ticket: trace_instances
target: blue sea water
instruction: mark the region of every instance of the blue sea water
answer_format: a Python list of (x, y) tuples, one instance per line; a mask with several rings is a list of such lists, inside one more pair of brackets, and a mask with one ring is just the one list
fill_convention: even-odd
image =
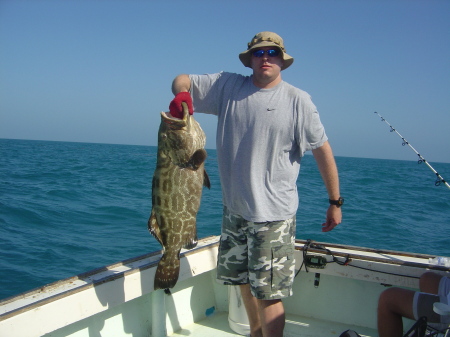
[[(148, 232), (146, 226), (151, 207), (151, 184), (156, 158), (156, 147), (0, 139), (0, 299), (96, 268), (160, 249), (160, 245)], [(342, 194), (345, 198), (343, 223), (331, 232), (322, 234), (321, 229), (328, 203), (326, 192), (312, 155), (303, 157), (298, 186), (301, 201), (297, 216), (297, 238), (383, 249), (387, 249), (446, 256), (450, 256), (450, 189), (444, 186), (434, 187), (435, 176), (429, 168), (417, 162), (343, 157), (336, 158), (339, 169)], [(197, 220), (198, 236), (219, 235), (222, 209), (221, 194), (215, 150), (208, 150), (207, 169), (212, 185), (210, 190), (204, 189), (202, 203)], [(450, 179), (450, 164), (432, 163), (433, 167), (446, 179)]]

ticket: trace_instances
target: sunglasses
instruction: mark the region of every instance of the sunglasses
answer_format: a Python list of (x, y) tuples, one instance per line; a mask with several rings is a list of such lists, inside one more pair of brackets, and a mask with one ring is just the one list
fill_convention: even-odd
[(278, 49), (271, 49), (267, 50), (257, 50), (252, 53), (253, 55), (254, 56), (258, 58), (263, 57), (264, 54), (268, 54), (266, 55), (270, 57), (275, 57), (279, 55), (280, 54), (280, 50)]

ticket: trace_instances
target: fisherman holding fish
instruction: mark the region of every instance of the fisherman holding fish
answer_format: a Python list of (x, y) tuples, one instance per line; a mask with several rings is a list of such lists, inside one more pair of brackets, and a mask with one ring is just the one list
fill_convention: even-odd
[(333, 153), (317, 110), (307, 93), (283, 81), (280, 72), (292, 65), (294, 59), (286, 52), (282, 37), (272, 32), (262, 32), (255, 35), (248, 44), (248, 49), (238, 55), (242, 63), (253, 70), (253, 75), (247, 76), (224, 72), (202, 75), (179, 75), (173, 80), (172, 89), (175, 96), (169, 107), (172, 117), (183, 117), (182, 101), (187, 103), (191, 115), (194, 111), (218, 115), (218, 122), (216, 143), (224, 206), (217, 272), (218, 281), (227, 285), (240, 285), (241, 291), (249, 319), (252, 337), (282, 337), (285, 323), (285, 317), (282, 299), (291, 295), (295, 272), (294, 247), (296, 228), (296, 214), (299, 200), (296, 185), (302, 157), (306, 151), (312, 151), (327, 190), (330, 204), (326, 213), (326, 220), (322, 225), (322, 231), (328, 232), (341, 223), (343, 199), (340, 195), (338, 173)]

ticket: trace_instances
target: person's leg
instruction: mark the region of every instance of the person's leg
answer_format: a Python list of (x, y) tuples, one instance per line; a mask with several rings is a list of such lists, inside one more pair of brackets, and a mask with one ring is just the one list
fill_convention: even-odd
[(245, 285), (240, 285), (240, 289), (242, 298), (245, 306), (250, 325), (251, 337), (261, 337), (263, 336), (262, 332), (260, 316), (258, 306), (258, 301), (251, 293), (249, 284), (243, 284)]
[(284, 307), (281, 299), (292, 295), (292, 288), (295, 272), (294, 246), (295, 240), (295, 217), (282, 221), (277, 221), (258, 223), (249, 222), (249, 238), (248, 242), (249, 250), (249, 277), (251, 293), (256, 299), (262, 333), (263, 337), (272, 337), (283, 336), (283, 331), (285, 324), (285, 318)]
[(420, 291), (423, 292), (433, 294), (438, 294), (439, 286), (442, 276), (438, 274), (431, 272), (425, 272), (420, 278), (419, 285)]
[(248, 282), (248, 257), (247, 234), (246, 236), (248, 222), (241, 217), (232, 213), (224, 206), (222, 222), (222, 231), (218, 253), (217, 274), (218, 281), (227, 285), (239, 285), (242, 299), (248, 316), (252, 337), (262, 337), (261, 325), (259, 316), (257, 300), (251, 293), (249, 284), (242, 284)]
[(414, 291), (400, 288), (389, 288), (383, 292), (380, 296), (378, 304), (378, 312), (377, 321), (379, 337), (403, 337), (403, 326), (402, 317), (408, 317), (406, 318), (414, 319), (413, 309)]
[(264, 337), (282, 337), (285, 324), (285, 315), (283, 303), (279, 298), (275, 300), (258, 300), (259, 308), (259, 313), (261, 320), (262, 332)]

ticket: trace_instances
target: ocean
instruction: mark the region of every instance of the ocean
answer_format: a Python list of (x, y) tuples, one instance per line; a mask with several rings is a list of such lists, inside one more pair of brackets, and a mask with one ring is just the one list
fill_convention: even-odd
[[(147, 221), (151, 208), (151, 182), (156, 160), (157, 147), (61, 142), (0, 139), (0, 299), (4, 298), (100, 267), (160, 249), (160, 244), (147, 232)], [(416, 161), (404, 161), (343, 157), (336, 157), (345, 204), (343, 208), (343, 223), (327, 234), (320, 231), (328, 204), (327, 195), (313, 157), (307, 154), (303, 159), (298, 184), (300, 203), (297, 215), (297, 238), (367, 247), (446, 256), (450, 256), (450, 190), (444, 185), (434, 186), (435, 175), (427, 166)], [(211, 182), (211, 190), (204, 188), (201, 207), (197, 219), (198, 236), (219, 235), (222, 214), (221, 191), (217, 167), (216, 150), (209, 150), (206, 166)], [(430, 163), (445, 178), (450, 180), (450, 164)]]

